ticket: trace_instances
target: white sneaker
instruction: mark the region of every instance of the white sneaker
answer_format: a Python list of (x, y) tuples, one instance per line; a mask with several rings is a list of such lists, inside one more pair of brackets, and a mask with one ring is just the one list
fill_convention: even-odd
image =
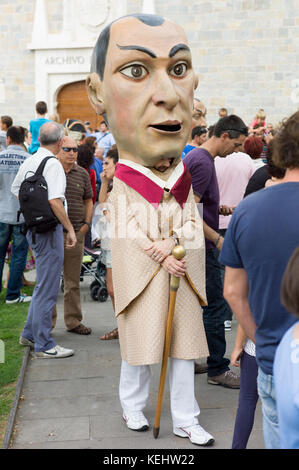
[(224, 323), (225, 332), (226, 331), (231, 331), (232, 321), (228, 320), (227, 319)]
[(24, 337), (20, 336), (19, 340), (19, 344), (23, 346), (30, 346), (31, 349), (34, 349), (34, 342), (33, 342), (28, 339)]
[(184, 427), (174, 428), (173, 433), (178, 436), (183, 437), (189, 437), (190, 441), (194, 444), (204, 446), (208, 446), (214, 443), (215, 440), (214, 437), (207, 432), (198, 424), (197, 425), (187, 426), (189, 427)]
[(23, 294), (22, 293), (19, 297), (13, 300), (6, 300), (6, 304), (12, 304), (19, 303), (30, 302), (32, 298), (31, 296), (27, 296)]
[(67, 349), (62, 347), (58, 345), (56, 345), (56, 346), (49, 350), (44, 351), (40, 352), (35, 352), (35, 357), (38, 358), (63, 358), (71, 356), (75, 353), (72, 349)]
[(145, 431), (149, 429), (149, 424), (142, 411), (132, 411), (128, 413), (123, 413), (123, 418), (125, 421), (129, 429), (141, 432)]

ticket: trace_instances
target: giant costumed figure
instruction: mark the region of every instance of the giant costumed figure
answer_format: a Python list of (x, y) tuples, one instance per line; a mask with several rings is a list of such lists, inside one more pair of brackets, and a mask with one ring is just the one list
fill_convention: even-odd
[[(129, 428), (138, 431), (148, 430), (149, 424), (142, 411), (146, 405), (150, 384), (150, 365), (162, 360), (168, 310), (170, 275), (180, 277), (174, 313), (169, 359), (170, 400), (174, 434), (188, 438), (196, 445), (210, 445), (215, 439), (199, 425), (197, 416), (200, 412), (194, 393), (194, 359), (209, 356), (202, 316), (202, 305), (206, 305), (205, 282), (205, 245), (201, 219), (194, 201), (190, 175), (180, 158), (191, 128), (193, 97), (197, 82), (192, 66), (191, 54), (185, 33), (179, 25), (155, 15), (135, 15), (119, 18), (103, 30), (94, 48), (91, 73), (87, 79), (87, 88), (90, 101), (98, 114), (105, 116), (118, 147), (119, 157), (110, 198), (111, 206), (111, 235), (112, 273), (122, 361), (119, 390), (124, 420)], [(184, 259), (176, 259), (171, 250), (178, 244), (183, 245), (186, 251)], [(167, 163), (162, 170), (160, 166), (163, 159)]]

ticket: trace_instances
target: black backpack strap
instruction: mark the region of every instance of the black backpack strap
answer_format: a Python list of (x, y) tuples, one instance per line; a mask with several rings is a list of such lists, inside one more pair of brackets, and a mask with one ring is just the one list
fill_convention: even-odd
[(45, 157), (40, 164), (35, 173), (36, 176), (42, 175), (44, 168), (48, 160), (52, 158), (57, 158), (53, 156), (47, 156), (49, 157)]
[(32, 243), (35, 244), (36, 242), (36, 227), (34, 226), (30, 228), (30, 229), (32, 236)]

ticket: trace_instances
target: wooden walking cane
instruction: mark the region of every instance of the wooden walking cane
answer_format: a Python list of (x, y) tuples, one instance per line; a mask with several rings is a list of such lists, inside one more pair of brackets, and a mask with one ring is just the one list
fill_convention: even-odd
[[(170, 296), (168, 314), (164, 345), (163, 358), (160, 376), (160, 380), (158, 394), (156, 409), (155, 421), (153, 431), (154, 438), (157, 438), (159, 434), (160, 424), (160, 418), (162, 409), (162, 405), (164, 390), (168, 359), (170, 348), (171, 342), (172, 326), (175, 307), (176, 295), (180, 282), (180, 278), (173, 275), (171, 275), (170, 286)], [(172, 249), (172, 254), (176, 259), (181, 260), (185, 255), (185, 251), (184, 246), (178, 245)]]

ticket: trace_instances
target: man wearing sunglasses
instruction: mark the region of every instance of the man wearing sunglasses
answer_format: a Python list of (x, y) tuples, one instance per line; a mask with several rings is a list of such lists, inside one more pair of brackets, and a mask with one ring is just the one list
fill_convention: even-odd
[[(67, 331), (82, 335), (90, 335), (91, 329), (82, 324), (82, 314), (80, 296), (80, 276), (84, 245), (85, 236), (91, 225), (93, 210), (93, 194), (89, 176), (85, 169), (76, 164), (78, 149), (76, 141), (69, 136), (65, 136), (63, 140), (62, 147), (57, 156), (58, 159), (62, 165), (66, 176), (66, 190), (65, 194), (68, 208), (68, 215), (76, 233), (77, 243), (74, 248), (64, 251), (64, 263), (63, 267), (64, 279), (64, 319)], [(53, 312), (52, 328), (56, 322), (57, 313), (55, 308)]]
[(63, 227), (66, 231), (65, 241), (66, 249), (72, 249), (76, 244), (76, 235), (64, 207), (66, 178), (61, 164), (54, 157), (60, 150), (63, 142), (64, 130), (60, 124), (53, 122), (49, 122), (42, 125), (39, 132), (39, 138), (40, 146), (36, 153), (25, 160), (21, 166), (14, 180), (11, 190), (18, 198), (20, 187), (24, 179), (34, 174), (41, 163), (47, 157), (52, 156), (46, 163), (43, 174), (47, 184), (49, 205), (60, 222), (54, 230), (42, 233), (36, 233), (34, 241), (31, 230), (27, 231), (27, 239), (34, 252), (37, 272), (37, 284), (34, 290), (27, 316), (26, 324), (20, 338), (20, 345), (29, 346), (35, 350), (35, 358), (61, 358), (73, 355), (74, 351), (57, 345), (51, 335), (52, 312), (57, 300), (64, 254), (63, 243)]

